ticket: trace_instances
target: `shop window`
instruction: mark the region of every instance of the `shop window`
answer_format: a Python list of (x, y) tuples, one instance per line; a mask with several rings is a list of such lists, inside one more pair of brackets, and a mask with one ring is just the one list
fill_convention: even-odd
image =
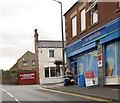
[(49, 56), (50, 58), (54, 58), (54, 50), (49, 50)]
[(87, 64), (86, 66), (87, 62), (87, 54), (83, 54), (85, 55), (81, 55), (78, 59), (79, 63), (78, 64), (78, 74), (83, 74), (86, 70), (87, 72)]
[(117, 44), (117, 75), (120, 76), (120, 41), (118, 41)]
[(45, 77), (49, 77), (49, 67), (48, 67), (46, 68), (45, 69)]
[(94, 71), (96, 79), (98, 76), (98, 68), (97, 55), (97, 50), (94, 50), (90, 52), (82, 55), (78, 57), (78, 74), (83, 74), (85, 72), (90, 71)]
[(91, 25), (97, 22), (98, 22), (98, 14), (97, 3), (91, 10)]
[(72, 36), (73, 38), (76, 34), (77, 36), (77, 17), (76, 16), (72, 18)]
[(35, 66), (36, 65), (35, 60), (32, 60), (32, 66)]
[(81, 12), (81, 31), (82, 31), (86, 29), (86, 18), (85, 7)]
[(24, 67), (28, 66), (28, 62), (27, 61), (23, 61), (22, 64), (23, 68)]
[(106, 55), (106, 62), (105, 75), (108, 76), (120, 76), (120, 62), (119, 64), (120, 60), (120, 40), (118, 41), (117, 41), (113, 43), (106, 45), (106, 51), (105, 49), (106, 53), (105, 51)]

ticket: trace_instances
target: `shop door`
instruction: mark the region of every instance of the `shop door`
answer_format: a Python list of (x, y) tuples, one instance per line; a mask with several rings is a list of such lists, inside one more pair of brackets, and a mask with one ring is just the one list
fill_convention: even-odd
[(77, 62), (73, 62), (72, 64), (71, 62), (71, 72), (72, 70), (74, 80), (76, 85), (78, 84), (78, 83), (77, 70)]

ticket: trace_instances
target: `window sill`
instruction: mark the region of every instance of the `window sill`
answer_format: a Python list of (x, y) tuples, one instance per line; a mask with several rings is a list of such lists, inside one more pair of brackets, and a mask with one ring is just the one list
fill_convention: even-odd
[(76, 35), (71, 38), (69, 39), (72, 40), (78, 36)]
[(116, 11), (116, 13), (120, 12), (120, 8), (119, 7)]
[(89, 27), (87, 28), (90, 29), (99, 23), (98, 20), (97, 22), (93, 24)]
[(45, 77), (45, 79), (58, 79), (63, 77), (61, 76), (57, 77)]
[(82, 33), (86, 32), (86, 29), (84, 30), (80, 32), (79, 33), (80, 36)]

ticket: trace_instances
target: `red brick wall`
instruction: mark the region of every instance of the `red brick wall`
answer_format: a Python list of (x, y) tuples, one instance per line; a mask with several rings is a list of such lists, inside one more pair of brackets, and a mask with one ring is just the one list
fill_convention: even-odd
[[(90, 25), (91, 27), (90, 22), (90, 13), (89, 11), (86, 15), (86, 31), (84, 33), (80, 34), (79, 33), (81, 32), (80, 27), (81, 24), (79, 23), (81, 22), (80, 19), (80, 13), (78, 9), (79, 8), (81, 4), (82, 4), (84, 3), (80, 2), (78, 3), (71, 8), (65, 15), (65, 19), (66, 31), (66, 39), (67, 45), (68, 45), (73, 42), (84, 36), (100, 27), (113, 20), (119, 16), (119, 14), (117, 13), (120, 13), (115, 11), (118, 10), (118, 2), (98, 2), (98, 24), (89, 29)], [(72, 37), (72, 29), (70, 16), (76, 9), (77, 11), (77, 36), (73, 38)], [(86, 4), (86, 10), (88, 9), (89, 5), (88, 1)]]

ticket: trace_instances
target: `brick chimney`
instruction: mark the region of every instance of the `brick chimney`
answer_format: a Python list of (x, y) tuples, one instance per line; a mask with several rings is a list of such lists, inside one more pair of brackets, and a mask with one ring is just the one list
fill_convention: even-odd
[(34, 32), (35, 32), (34, 36), (35, 48), (35, 55), (36, 67), (36, 83), (39, 84), (40, 83), (39, 80), (39, 65), (38, 52), (38, 36), (37, 29), (35, 29)]
[(38, 43), (38, 36), (37, 29), (35, 29), (34, 32), (35, 32), (34, 36), (35, 40), (35, 43)]

